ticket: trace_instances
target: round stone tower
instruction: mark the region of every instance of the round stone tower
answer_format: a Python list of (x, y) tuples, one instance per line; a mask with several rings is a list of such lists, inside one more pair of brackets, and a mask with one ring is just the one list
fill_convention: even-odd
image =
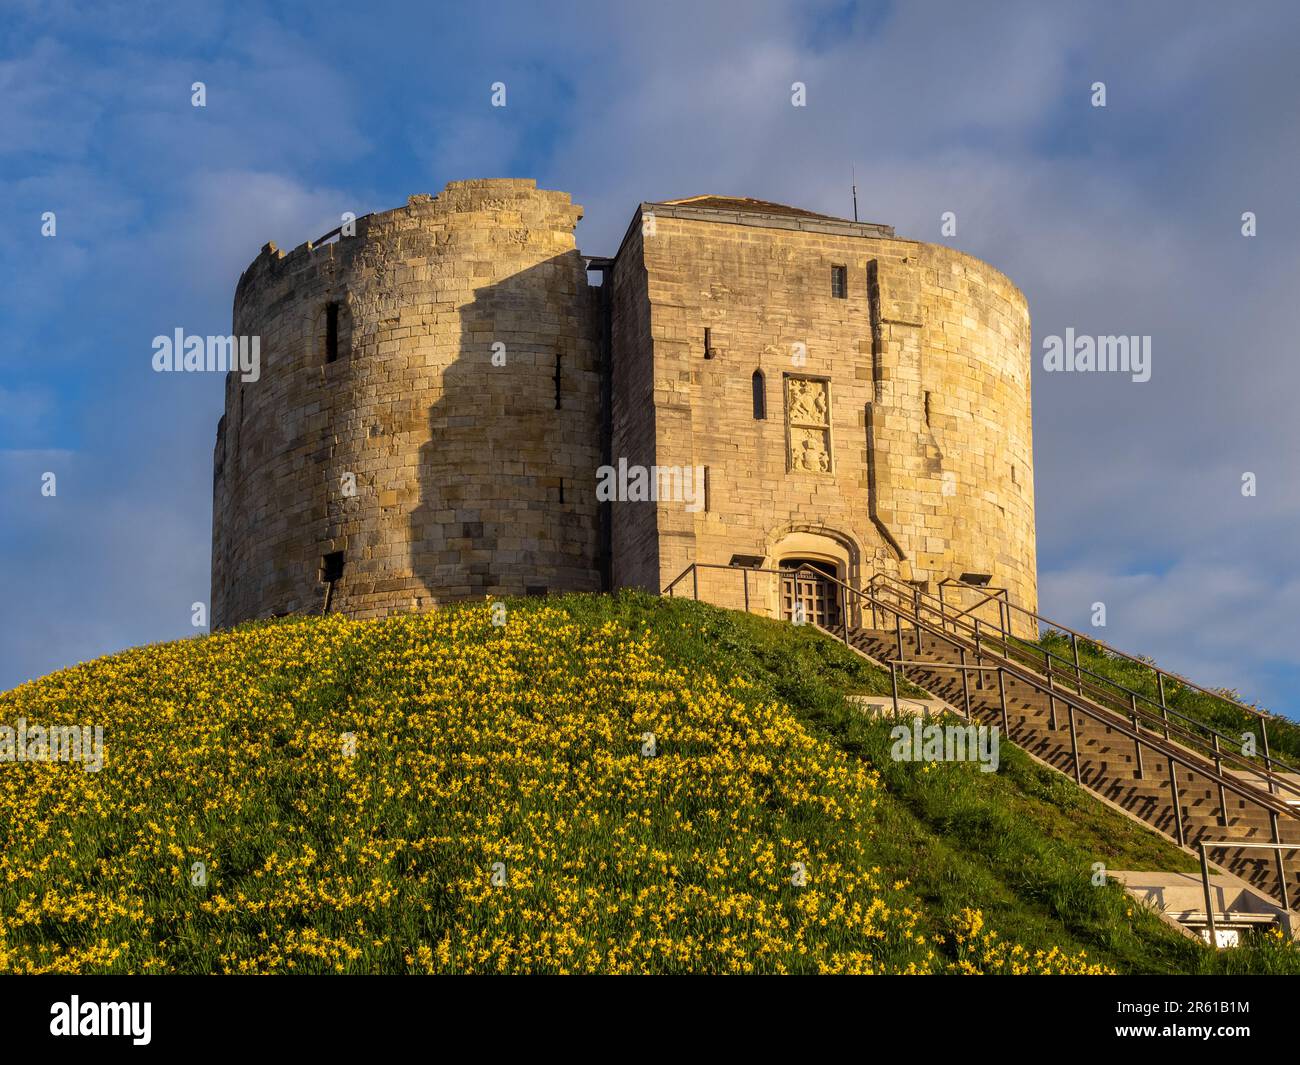
[(582, 212), (565, 193), (539, 190), (530, 179), (451, 182), (439, 196), (413, 196), (406, 207), (357, 219), (354, 228), (285, 254), (269, 243), (240, 278), (234, 301), (233, 333), (259, 339), (260, 376), (229, 374), (214, 458), (213, 626), (291, 612), (343, 611), (357, 618), (425, 608), (466, 596), (600, 589), (599, 526), (592, 471), (601, 463), (600, 318), (573, 232)]

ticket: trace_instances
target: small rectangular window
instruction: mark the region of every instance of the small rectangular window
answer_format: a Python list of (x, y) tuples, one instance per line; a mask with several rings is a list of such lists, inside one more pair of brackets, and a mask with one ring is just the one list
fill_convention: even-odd
[(338, 341), (339, 303), (331, 301), (327, 304), (326, 313), (326, 362), (338, 361)]
[(711, 329), (707, 327), (704, 330), (704, 359), (712, 359), (714, 354), (713, 348), (711, 342)]
[(321, 558), (320, 579), (322, 583), (334, 583), (342, 578), (344, 570), (344, 553), (340, 551), (328, 553)]
[(555, 356), (554, 369), (554, 408), (558, 410), (562, 409), (562, 368), (561, 355), (557, 352)]
[(847, 298), (847, 267), (843, 265), (832, 265), (832, 296), (835, 298)]

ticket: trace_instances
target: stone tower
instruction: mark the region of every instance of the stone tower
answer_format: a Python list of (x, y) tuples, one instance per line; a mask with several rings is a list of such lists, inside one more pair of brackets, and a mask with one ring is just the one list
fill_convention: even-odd
[[(635, 462), (704, 468), (709, 498), (702, 511), (678, 506), (613, 507), (613, 583), (663, 588), (692, 561), (777, 568), (793, 560), (813, 563), (856, 588), (878, 571), (935, 591), (940, 581), (961, 579), (1006, 588), (1013, 603), (1036, 610), (1030, 375), (1030, 319), (1024, 295), (997, 269), (948, 247), (897, 238), (890, 226), (851, 222), (752, 199), (708, 196), (640, 206), (613, 264), (613, 453)], [(742, 607), (742, 583), (726, 575), (710, 574), (709, 601)], [(772, 614), (783, 608), (775, 581), (749, 582)]]
[(356, 233), (302, 245), (287, 255), (268, 244), (240, 278), (234, 299), (234, 334), (261, 336), (262, 378), (246, 384), (231, 374), (214, 453), (213, 625), (275, 614), (329, 609), (360, 617), (417, 609), (468, 596), (600, 588), (593, 470), (598, 464), (600, 428), (596, 298), (573, 238), (581, 212), (564, 193), (537, 190), (533, 181), (452, 182), (439, 197), (413, 196), (406, 207), (356, 220)]
[[(241, 277), (235, 296), (234, 333), (261, 337), (262, 375), (256, 383), (229, 376), (214, 463), (213, 622), (219, 626), (280, 613), (338, 611), (359, 617), (422, 609), (459, 598), (639, 586), (659, 591), (693, 561), (774, 573), (742, 586), (723, 570), (707, 598), (780, 615), (791, 607), (782, 567), (812, 565), (857, 588), (878, 571), (926, 588), (957, 578), (1004, 588), (1019, 606), (1036, 607), (1028, 309), (1020, 291), (994, 268), (950, 248), (900, 239), (889, 226), (850, 222), (758, 200), (714, 196), (639, 205), (616, 257), (583, 258), (573, 240), (581, 211), (563, 194), (508, 180), (454, 182), (435, 198), (415, 195), (404, 208), (357, 219), (355, 234), (334, 234), (285, 255), (269, 244)], [(704, 498), (598, 501), (596, 487), (609, 465), (700, 471)]]

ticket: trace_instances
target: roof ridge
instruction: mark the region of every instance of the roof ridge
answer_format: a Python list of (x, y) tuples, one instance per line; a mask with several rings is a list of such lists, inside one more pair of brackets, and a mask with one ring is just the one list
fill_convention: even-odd
[(719, 210), (732, 209), (791, 216), (796, 216), (836, 221), (849, 221), (836, 216), (828, 215), (783, 203), (745, 196), (735, 196), (716, 194), (702, 194), (689, 197), (667, 200), (653, 201), (665, 206), (690, 207), (712, 207)]

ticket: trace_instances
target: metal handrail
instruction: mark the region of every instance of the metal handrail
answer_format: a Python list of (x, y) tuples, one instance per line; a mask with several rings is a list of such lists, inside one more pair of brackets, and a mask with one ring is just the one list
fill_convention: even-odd
[[(1186, 841), (1175, 764), (1215, 781), (1220, 793), (1221, 812), (1226, 823), (1226, 804), (1223, 797), (1225, 791), (1230, 791), (1252, 803), (1269, 814), (1271, 829), (1275, 842), (1271, 849), (1277, 850), (1277, 876), (1284, 909), (1290, 910), (1289, 891), (1282, 851), (1290, 847), (1281, 843), (1278, 818), (1280, 813), (1292, 818), (1300, 818), (1300, 814), (1283, 804), (1275, 802), (1272, 793), (1243, 788), (1216, 767), (1212, 769), (1196, 765), (1170, 744), (1146, 737), (1147, 746), (1165, 755), (1169, 766), (1169, 782), (1178, 843), (1186, 847)], [(1082, 785), (1073, 713), (1074, 709), (1133, 739), (1140, 759), (1143, 737), (1138, 729), (1129, 729), (1125, 721), (1105, 721), (1106, 708), (1098, 707), (1100, 714), (1068, 693), (1045, 688), (1023, 672), (1028, 667), (1018, 667), (1012, 661), (1011, 672), (1037, 690), (1065, 703), (1069, 712), (1072, 753), (1076, 782)], [(1011, 734), (1007, 712), (1004, 679), (999, 671), (999, 693), (1003, 720), (1009, 739)], [(960, 646), (947, 632), (936, 632), (935, 627), (915, 616), (913, 624)], [(894, 613), (898, 620), (902, 617), (897, 609), (881, 601), (880, 608)], [(982, 652), (978, 647), (975, 652), (978, 657)]]
[[(1300, 844), (1272, 843), (1261, 843), (1246, 841), (1216, 841), (1200, 840), (1198, 844), (1201, 873), (1211, 948), (1216, 947), (1215, 937), (1216, 933), (1213, 905), (1209, 882), (1209, 865), (1207, 853), (1209, 849), (1256, 849), (1276, 852), (1280, 864), (1282, 851), (1300, 851)], [(1289, 895), (1285, 877), (1279, 877), (1281, 885), (1283, 909), (1290, 911)], [(1225, 908), (1225, 918), (1228, 912)]]
[[(1279, 816), (1300, 820), (1300, 812), (1275, 797), (1271, 785), (1267, 791), (1240, 782), (1222, 772), (1219, 751), (1214, 761), (1143, 730), (1135, 719), (1132, 728), (1124, 716), (1109, 708), (1053, 686), (1050, 671), (1045, 686), (1035, 670), (1008, 657), (998, 664), (1000, 695), (1004, 723), (1010, 736), (1005, 697), (1005, 674), (1009, 674), (1050, 699), (1065, 704), (1069, 718), (1073, 766), (1076, 780), (1082, 786), (1081, 767), (1074, 720), (1075, 711), (1133, 740), (1137, 752), (1140, 775), (1142, 744), (1164, 756), (1169, 769), (1169, 783), (1178, 844), (1187, 845), (1182, 808), (1178, 792), (1176, 765), (1215, 782), (1219, 792), (1221, 817), (1227, 819), (1225, 792), (1233, 793), (1268, 814), (1277, 852), (1277, 874), (1285, 908), (1289, 909), (1289, 895), (1279, 829)], [(872, 608), (894, 616), (901, 651), (903, 612), (896, 606), (870, 592), (864, 592), (807, 565), (785, 570), (692, 563), (664, 589), (667, 595), (689, 574), (693, 577), (693, 598), (699, 600), (699, 568), (779, 574), (803, 571), (838, 585), (847, 594), (868, 602)], [(915, 613), (907, 620), (919, 633), (924, 630), (964, 652), (971, 649), (958, 633), (940, 629)], [(983, 656), (995, 657), (986, 644), (980, 647), (976, 622), (975, 666)], [(848, 633), (848, 612), (845, 608), (842, 641), (852, 647)], [(919, 602), (920, 590), (910, 586), (913, 602)], [(873, 590), (879, 573), (868, 584)], [(928, 664), (941, 667), (949, 664)]]
[[(1097, 705), (1096, 709), (1113, 718), (1105, 721), (1084, 704), (1078, 703), (1068, 691), (1043, 686), (1029, 665), (1007, 658), (1004, 663), (1016, 670), (1019, 679), (1052, 698), (1075, 708), (1135, 739), (1141, 739), (1158, 751), (1169, 754), (1164, 745), (1153, 743), (1150, 736), (1141, 736), (1129, 729), (1128, 719), (1113, 708)], [(880, 610), (892, 613), (901, 618), (905, 617), (896, 606), (870, 593), (854, 588), (835, 577), (808, 566), (777, 569), (758, 567), (741, 567), (712, 563), (692, 563), (663, 590), (668, 594), (684, 578), (698, 569), (709, 569), (787, 575), (804, 571), (813, 576), (834, 583), (847, 593), (875, 604)], [(949, 642), (956, 642), (960, 637), (942, 630), (914, 615), (908, 621)], [(1222, 776), (1221, 770), (1183, 762), (1186, 767), (1211, 777)], [(1300, 817), (1300, 813), (1280, 802), (1275, 808), (1291, 817)], [(1225, 777), (1224, 786), (1247, 798), (1251, 797)], [(966, 648), (979, 655), (993, 654), (986, 645)], [(1262, 772), (1256, 763), (1240, 762), (1244, 767), (1254, 772)], [(1296, 787), (1284, 781), (1277, 781), (1289, 790), (1300, 792)], [(869, 585), (874, 585), (876, 578), (895, 579), (883, 574), (876, 574)], [(912, 586), (903, 585), (910, 591), (914, 590), (924, 597), (929, 595)], [(698, 599), (698, 580), (694, 591)], [(1263, 770), (1265, 776), (1271, 776), (1268, 770)], [(1181, 759), (1174, 748), (1174, 757)], [(1181, 718), (1177, 711), (1170, 711)]]
[[(1036, 622), (1101, 648), (1107, 652), (1125, 659), (1151, 671), (1159, 679), (1168, 678), (1186, 687), (1218, 700), (1228, 706), (1254, 715), (1266, 720), (1273, 716), (1255, 707), (1229, 699), (1219, 693), (1204, 687), (1180, 675), (1171, 672), (1108, 644), (1093, 636), (1085, 634), (1027, 608), (1008, 601), (1009, 608), (1033, 618)], [(976, 590), (982, 586), (950, 579), (944, 582)]]
[[(1166, 739), (1171, 739), (1170, 731), (1178, 732), (1179, 737), (1190, 741), (1189, 746), (1208, 746), (1209, 750), (1203, 750), (1203, 756), (1213, 758), (1219, 768), (1224, 760), (1241, 769), (1263, 776), (1271, 791), (1281, 789), (1300, 799), (1300, 786), (1275, 773), (1274, 766), (1281, 766), (1284, 771), (1297, 772), (1294, 768), (1276, 758), (1270, 758), (1266, 749), (1264, 767), (1260, 763), (1249, 761), (1248, 754), (1222, 750), (1217, 741), (1224, 740), (1230, 744), (1240, 745), (1240, 741), (1195, 718), (1191, 718), (1168, 706), (1160, 706), (1161, 714), (1158, 718), (1148, 710), (1139, 710), (1136, 702), (1139, 698), (1153, 707), (1157, 705), (1137, 692), (1133, 692), (1119, 684), (1113, 685), (1130, 694), (1131, 700), (1123, 710), (1113, 706), (1106, 706), (1105, 701), (1098, 697), (1096, 701), (1113, 713), (1136, 719), (1140, 713), (1148, 722), (1148, 727), (1153, 727), (1153, 722), (1158, 722), (1157, 731), (1164, 730)], [(940, 614), (941, 623), (952, 619), (954, 629), (963, 628), (975, 635), (975, 644), (974, 649), (976, 654), (989, 654), (987, 646), (980, 646), (979, 633), (979, 619), (975, 619), (974, 627), (950, 615)], [(1084, 666), (1080, 666), (1075, 686), (1079, 694), (1083, 694), (1082, 674), (1087, 674), (1107, 684), (1112, 684), (1108, 677), (1102, 676)], [(1178, 727), (1176, 723), (1172, 728), (1169, 717), (1175, 718), (1206, 733), (1214, 739), (1208, 743), (1194, 731)], [(1112, 694), (1097, 685), (1087, 685), (1107, 698), (1113, 698)], [(906, 604), (906, 599), (918, 598), (911, 594), (905, 596), (898, 594), (898, 602)], [(1000, 632), (1004, 649), (1008, 649), (1008, 639), (1005, 632)], [(1051, 688), (1052, 698), (1060, 698), (1060, 689)], [(1049, 678), (1059, 675), (1049, 667), (1045, 673)], [(1007, 661), (1018, 661), (1007, 652), (1004, 656)], [(1021, 663), (1037, 670), (1037, 664)], [(910, 586), (904, 585), (907, 590), (911, 590)]]
[[(1044, 672), (1054, 675), (1075, 676), (1077, 686), (1082, 674), (1101, 682), (1090, 686), (1096, 691), (1108, 697), (1112, 694), (1107, 688), (1115, 688), (1181, 720), (1229, 742), (1240, 743), (1233, 736), (1219, 731), (1207, 723), (1187, 715), (1175, 708), (1157, 704), (1147, 696), (1085, 666), (1079, 665), (1076, 671), (1073, 667), (1059, 671), (1051, 669), (1050, 661), (1044, 660), (1047, 668)], [(1023, 648), (1027, 656), (1031, 654), (1031, 649), (1043, 652), (1058, 661), (1070, 666), (1070, 662), (1035, 644), (1025, 643)], [(998, 633), (1002, 638), (1009, 658), (1009, 646), (1023, 642), (999, 628)], [(963, 614), (953, 615), (940, 612), (941, 621), (952, 621), (956, 626)], [(1273, 757), (1272, 762), (1294, 772), (1300, 773), (1300, 769), (1289, 766)], [(976, 626), (964, 625), (966, 629), (973, 633), (980, 623), (976, 618)], [(1037, 668), (1036, 662), (1025, 662)], [(1037, 655), (1031, 655), (1035, 660)], [(900, 597), (899, 602), (905, 601)]]
[[(1115, 711), (1103, 706), (1093, 706), (1064, 690), (1044, 687), (1027, 665), (1009, 660), (1000, 665), (1020, 680), (1050, 697), (1064, 703), (1090, 718), (1152, 748), (1187, 769), (1210, 778), (1222, 778), (1223, 786), (1265, 809), (1273, 809), (1296, 818), (1296, 811), (1281, 803), (1271, 801), (1267, 804), (1259, 797), (1252, 795), (1253, 787), (1248, 791), (1229, 778), (1223, 778), (1221, 772), (1193, 761), (1174, 745), (1161, 740), (1158, 736), (1145, 736), (1130, 727), (1123, 717), (1112, 717)], [(956, 638), (920, 618), (910, 618), (910, 622), (950, 642), (957, 642)], [(898, 609), (882, 599), (875, 599), (876, 606), (902, 617)], [(970, 649), (981, 655), (993, 655), (987, 648)], [(855, 594), (865, 594), (850, 588)]]
[[(1300, 797), (1300, 785), (1295, 784), (1278, 775), (1279, 771), (1300, 774), (1294, 767), (1274, 757), (1267, 758), (1263, 764), (1251, 760), (1252, 756), (1245, 753), (1244, 745), (1237, 737), (1220, 731), (1212, 725), (1167, 706), (1158, 718), (1151, 710), (1137, 710), (1145, 720), (1159, 722), (1168, 739), (1175, 735), (1204, 746), (1208, 745), (1212, 754), (1222, 758), (1224, 750), (1217, 744), (1221, 740), (1240, 749), (1229, 753), (1229, 759), (1243, 770), (1260, 775), (1269, 781), (1270, 785), (1282, 788)], [(1134, 699), (1141, 700), (1151, 707), (1157, 706), (1148, 699), (1085, 668), (1081, 672), (1101, 680), (1101, 684), (1092, 683), (1086, 679), (1074, 678), (1074, 689), (1087, 693), (1095, 700), (1104, 704), (1123, 702), (1106, 685), (1117, 687), (1131, 696), (1127, 706), (1130, 716), (1135, 712)], [(1059, 672), (1049, 669), (1045, 675), (1071, 677), (1070, 672)], [(1122, 713), (1124, 708), (1113, 705), (1109, 708)], [(1187, 727), (1183, 727), (1175, 722), (1183, 722)]]
[[(671, 594), (673, 589), (687, 574), (697, 570), (713, 570), (742, 571), (753, 573), (772, 573), (772, 575), (792, 575), (792, 573), (806, 572), (810, 575), (837, 585), (853, 596), (875, 603), (880, 609), (902, 617), (901, 611), (887, 601), (849, 585), (821, 570), (808, 566), (791, 567), (786, 570), (777, 570), (756, 566), (723, 566), (723, 564), (712, 562), (692, 562), (664, 589), (664, 593)], [(1031, 672), (1027, 675), (1022, 675), (1021, 679), (1041, 692), (1061, 702), (1075, 702), (1073, 697), (1069, 697), (1069, 693), (1061, 689), (1044, 688)], [(954, 643), (954, 635), (940, 629), (920, 618), (908, 618), (909, 622), (928, 629), (937, 636)], [(1128, 728), (1127, 719), (1112, 707), (1100, 706), (1096, 708), (1108, 714), (1117, 714), (1117, 721), (1104, 723), (1123, 728)], [(1020, 670), (1030, 670), (1027, 664), (1016, 662), (1012, 659), (1006, 659), (1006, 663)], [(913, 585), (904, 585), (910, 593), (914, 590), (922, 596), (933, 598)], [(978, 654), (991, 654), (986, 645), (981, 648), (966, 648)], [(1245, 762), (1244, 765), (1247, 769), (1258, 772), (1258, 766), (1252, 762)], [(889, 580), (895, 580), (884, 573), (877, 573), (870, 583), (875, 584), (876, 577), (882, 577)], [(1150, 737), (1146, 737), (1148, 745), (1161, 749), (1161, 745), (1152, 744)], [(1296, 811), (1283, 807), (1284, 813), (1296, 815)], [(1197, 769), (1191, 763), (1187, 763), (1188, 769)], [(1294, 785), (1287, 784), (1288, 789), (1295, 791)], [(1182, 718), (1176, 709), (1172, 713)], [(1081, 705), (1077, 705), (1081, 712), (1085, 708)], [(698, 580), (695, 589), (698, 598)], [(965, 585), (972, 589), (977, 585)], [(1196, 719), (1183, 718), (1189, 722)], [(1206, 772), (1202, 768), (1199, 772)], [(1136, 735), (1131, 732), (1127, 735)]]
[[(1149, 697), (1082, 665), (1056, 655), (1047, 648), (1037, 648), (1047, 656), (1047, 675), (1053, 674), (1050, 663), (1052, 657), (1070, 667), (1078, 680), (1084, 673), (1102, 683), (1092, 687), (1101, 695), (1110, 695), (1102, 685), (1108, 685), (1160, 711), (1161, 726), (1168, 732), (1169, 715), (1212, 736), (1237, 746), (1242, 746), (1240, 740), (1228, 734), (1220, 732), (1211, 725), (1196, 718), (1191, 717), (1164, 703), (1157, 703)], [(824, 572), (807, 566), (801, 566), (788, 569), (775, 569), (759, 567), (740, 567), (711, 563), (692, 563), (664, 589), (665, 594), (673, 594), (673, 589), (688, 574), (699, 568), (774, 574), (789, 574), (805, 571), (814, 577), (832, 582), (851, 594), (862, 597), (863, 592)], [(878, 580), (893, 584), (899, 592), (906, 592), (906, 599), (926, 599), (938, 602), (941, 608), (938, 612), (941, 619), (951, 621), (955, 626), (959, 624), (964, 615), (996, 598), (1009, 606), (1013, 606), (1005, 596), (1005, 589), (998, 589), (970, 608), (957, 614), (949, 614), (942, 608), (948, 606), (943, 600), (887, 574), (875, 573), (868, 584), (873, 588)], [(1230, 754), (1235, 763), (1248, 771), (1264, 775), (1272, 786), (1280, 786), (1300, 797), (1300, 787), (1277, 777), (1273, 767), (1278, 766), (1284, 771), (1300, 775), (1300, 768), (1292, 766), (1271, 755), (1268, 746), (1264, 716), (1260, 715), (1264, 736), (1263, 769), (1254, 761), (1244, 761), (1251, 756)], [(947, 579), (942, 583), (984, 592), (984, 586), (968, 584), (954, 579)], [(1260, 714), (1251, 708), (1230, 702), (1216, 695), (1226, 705)], [(1009, 641), (1018, 639), (1000, 628), (1005, 649)], [(1185, 729), (1179, 729), (1180, 734), (1204, 743), (1196, 734)], [(965, 628), (978, 634), (978, 618), (975, 628), (966, 623)], [(1114, 712), (1123, 713), (1115, 707), (1109, 707)], [(1081, 634), (1075, 634), (1086, 640), (1091, 639)], [(1042, 617), (1027, 611), (1022, 611), (1037, 617)], [(1050, 624), (1050, 619), (1041, 619)], [(1217, 756), (1223, 757), (1221, 750)]]
[[(1093, 677), (1101, 683), (1086, 685), (1096, 693), (1102, 703), (1115, 698), (1108, 688), (1117, 688), (1128, 696), (1127, 705), (1122, 709), (1112, 706), (1108, 707), (1118, 713), (1126, 713), (1132, 715), (1140, 713), (1150, 719), (1155, 719), (1152, 711), (1138, 709), (1138, 700), (1160, 711), (1160, 724), (1169, 740), (1170, 717), (1177, 718), (1181, 722), (1213, 737), (1213, 757), (1222, 758), (1224, 754), (1218, 744), (1218, 740), (1222, 740), (1229, 744), (1243, 748), (1242, 753), (1229, 752), (1230, 760), (1243, 769), (1253, 772), (1259, 772), (1269, 780), (1270, 787), (1281, 787), (1300, 797), (1300, 788), (1275, 774), (1275, 767), (1280, 767), (1285, 772), (1300, 772), (1280, 759), (1271, 756), (1266, 745), (1264, 755), (1264, 770), (1255, 762), (1246, 760), (1252, 757), (1245, 754), (1243, 742), (1198, 718), (1192, 718), (1167, 705), (1161, 706), (1146, 696), (1084, 666), (1077, 666), (1072, 670), (1053, 670), (1049, 660), (1044, 674), (1050, 676), (1064, 675), (1070, 676), (1072, 671), (1075, 688), (1083, 694), (1083, 674)], [(941, 623), (951, 619), (955, 628), (963, 627), (974, 633), (978, 643), (980, 620), (976, 618), (974, 628), (951, 615), (946, 615), (940, 612)], [(1016, 637), (998, 629), (1006, 657), (1011, 658), (1010, 646), (1019, 642)], [(1200, 744), (1206, 743), (1196, 732), (1175, 726), (1175, 731)], [(904, 596), (900, 590), (891, 589), (898, 597), (898, 601), (904, 602), (915, 596)], [(1023, 650), (1027, 653), (1033, 645), (1027, 645)], [(1036, 661), (1031, 663), (1035, 670), (1039, 668)], [(1031, 655), (1035, 660), (1038, 655)]]
[[(886, 664), (890, 666), (893, 704), (895, 719), (900, 716), (897, 678), (899, 668), (903, 673), (903, 679), (907, 680), (905, 667), (910, 665), (927, 668), (958, 670), (962, 671), (964, 688), (966, 683), (966, 673), (971, 672), (993, 672), (1002, 675), (1002, 666), (984, 666), (976, 664), (932, 663), (920, 660), (889, 659)], [(965, 704), (965, 716), (970, 719), (969, 693), (967, 689)], [(1000, 687), (1003, 697), (1004, 724), (1006, 719), (1005, 694), (1005, 687)], [(1010, 731), (1008, 726), (1007, 733), (1009, 738)]]
[[(1173, 759), (1186, 768), (1211, 779), (1220, 778), (1224, 787), (1261, 806), (1300, 819), (1300, 815), (1283, 803), (1274, 801), (1269, 793), (1252, 794), (1253, 787), (1240, 785), (1211, 766), (1203, 765), (1186, 757), (1200, 758), (1193, 752), (1185, 753), (1173, 744), (1156, 736), (1144, 735), (1132, 728), (1126, 720), (1107, 708), (1089, 704), (1067, 690), (1051, 689), (1038, 680), (1028, 667), (1010, 660), (1006, 660), (999, 665), (1018, 679), (1040, 692), (1133, 739), (1145, 743), (1149, 747)], [(955, 643), (951, 635), (944, 634), (934, 626), (920, 619), (908, 619), (934, 634)], [(897, 608), (881, 600), (876, 603), (880, 608), (898, 614)], [(974, 652), (982, 656), (992, 656), (986, 647)], [(1270, 802), (1264, 803), (1261, 796), (1267, 796)]]
[[(837, 585), (847, 593), (874, 603), (881, 609), (903, 616), (896, 607), (874, 595), (855, 588), (823, 571), (804, 565), (783, 569), (732, 566), (715, 563), (692, 563), (664, 589), (664, 594), (673, 594), (673, 589), (688, 575), (699, 569), (710, 569), (779, 575), (789, 575), (802, 572)], [(920, 597), (934, 599), (931, 595), (886, 574), (876, 573), (868, 584), (872, 587), (878, 579), (891, 582), (909, 593), (906, 598)], [(1211, 726), (1182, 714), (1174, 708), (1161, 707), (1166, 711), (1184, 722), (1195, 725), (1220, 738), (1233, 742), (1232, 737), (1219, 733)], [(1228, 752), (1235, 762), (1243, 768), (1271, 779), (1274, 775), (1267, 765), (1262, 771), (1257, 763), (1247, 761)], [(1032, 685), (1053, 698), (1065, 702), (1065, 692), (1059, 689), (1045, 689), (1036, 680)], [(950, 638), (950, 634), (927, 623), (917, 616), (908, 620), (926, 627), (942, 638)], [(1300, 796), (1300, 788), (1283, 780), (1275, 782)], [(1114, 683), (1081, 665), (1080, 670), (1100, 680)], [(1127, 720), (1115, 708), (1101, 706), (1105, 711), (1119, 715), (1119, 721)], [(991, 654), (985, 645), (980, 648), (969, 648), (981, 654)], [(945, 613), (940, 616), (957, 624), (960, 619)], [(1273, 758), (1270, 762), (1281, 765), (1293, 772), (1299, 772)], [(976, 627), (965, 623), (966, 629), (978, 633), (978, 618)], [(1139, 693), (1132, 694), (1156, 707), (1148, 698)], [(954, 581), (952, 582), (971, 589), (982, 587)], [(1016, 663), (1014, 659), (1007, 658), (1008, 662), (1028, 669), (1028, 664)], [(1193, 733), (1182, 730), (1189, 738), (1198, 739)], [(698, 599), (698, 580), (694, 591)], [(1115, 686), (1127, 691), (1123, 686), (1116, 683)], [(1295, 815), (1288, 807), (1287, 812)]]
[[(1045, 674), (1051, 675), (1055, 672), (1065, 675), (1074, 674), (1076, 681), (1084, 673), (1100, 681), (1100, 684), (1092, 685), (1094, 689), (1110, 698), (1110, 694), (1103, 686), (1120, 689), (1128, 697), (1128, 701), (1138, 700), (1160, 711), (1162, 724), (1167, 728), (1166, 717), (1171, 714), (1176, 718), (1209, 734), (1236, 746), (1244, 746), (1238, 737), (1232, 736), (1225, 732), (1220, 732), (1211, 724), (1204, 722), (1198, 718), (1192, 718), (1171, 706), (1166, 702), (1157, 702), (1145, 694), (1129, 687), (1110, 677), (1100, 674), (1079, 663), (1077, 654), (1074, 662), (1062, 657), (1051, 650), (1039, 645), (1034, 644), (1026, 646), (1026, 652), (1029, 646), (1044, 654)], [(1270, 780), (1274, 778), (1274, 766), (1279, 766), (1284, 771), (1300, 775), (1300, 767), (1289, 765), (1280, 758), (1273, 756), (1269, 749), (1267, 716), (1250, 707), (1226, 700), (1221, 696), (1214, 696), (1220, 701), (1237, 710), (1246, 710), (1260, 717), (1260, 725), (1264, 747), (1264, 755), (1265, 775), (1269, 776)], [(919, 597), (930, 599), (940, 603), (939, 615), (941, 619), (952, 620), (954, 625), (958, 624), (965, 613), (970, 611), (964, 611), (960, 614), (946, 614), (943, 608), (946, 604), (941, 598), (937, 599), (929, 593), (917, 589), (914, 585), (906, 584), (887, 573), (875, 573), (871, 580), (872, 587), (879, 580), (887, 581), (896, 587), (901, 602), (903, 598), (912, 599)], [(1009, 642), (1019, 639), (1004, 629), (1000, 629), (1000, 634), (1004, 643), (1004, 648), (1008, 648)], [(1279, 779), (1278, 783), (1300, 796), (1300, 789)], [(959, 581), (951, 581), (954, 584), (972, 589), (982, 589), (982, 585), (963, 584)], [(1052, 671), (1052, 659), (1062, 663), (1066, 667), (1056, 671)], [(1248, 769), (1258, 771), (1256, 763), (1248, 763)], [(1079, 633), (1075, 633), (1086, 640), (1090, 638)], [(1251, 758), (1243, 751), (1242, 758)], [(1199, 685), (1191, 685), (1191, 687), (1199, 688)], [(1008, 602), (1008, 606), (1014, 606), (1013, 603)], [(1173, 676), (1173, 674), (1166, 674), (1166, 676)], [(977, 606), (984, 605), (979, 602)], [(976, 619), (977, 624), (980, 619)], [(1187, 735), (1186, 730), (1183, 735)], [(904, 596), (904, 592), (908, 593)]]
[[(986, 603), (996, 600), (1003, 602), (1007, 602), (1004, 589), (999, 589), (984, 596), (981, 600), (965, 610), (961, 611), (952, 617), (956, 618), (960, 618), (967, 615), (978, 609)], [(976, 587), (969, 585), (960, 585), (963, 587)]]

